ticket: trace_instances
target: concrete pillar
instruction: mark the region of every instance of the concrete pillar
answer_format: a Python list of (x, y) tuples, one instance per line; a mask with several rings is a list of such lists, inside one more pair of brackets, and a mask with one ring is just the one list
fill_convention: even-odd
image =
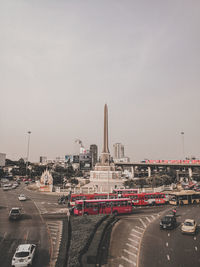
[(134, 168), (135, 167), (131, 166), (131, 175), (133, 179), (134, 177)]
[(192, 177), (192, 168), (190, 168), (192, 167), (188, 168), (189, 176), (190, 180)]
[(148, 170), (148, 177), (151, 177), (151, 167), (149, 165)]

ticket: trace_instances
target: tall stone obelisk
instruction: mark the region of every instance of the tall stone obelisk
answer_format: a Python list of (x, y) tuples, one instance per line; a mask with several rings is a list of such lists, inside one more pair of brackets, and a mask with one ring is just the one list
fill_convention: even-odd
[(110, 154), (108, 146), (108, 109), (107, 104), (105, 104), (104, 109), (104, 135), (103, 146), (103, 150), (101, 154), (101, 163), (104, 165), (109, 165), (110, 159)]
[(98, 192), (111, 192), (111, 188), (121, 187), (123, 184), (123, 182), (121, 178), (121, 171), (117, 170), (116, 171), (115, 164), (110, 162), (110, 154), (108, 144), (108, 109), (107, 104), (105, 104), (104, 109), (104, 121), (103, 142), (103, 149), (101, 155), (101, 161), (96, 163), (94, 170), (90, 171), (90, 183), (89, 185), (94, 187), (94, 188), (98, 189)]

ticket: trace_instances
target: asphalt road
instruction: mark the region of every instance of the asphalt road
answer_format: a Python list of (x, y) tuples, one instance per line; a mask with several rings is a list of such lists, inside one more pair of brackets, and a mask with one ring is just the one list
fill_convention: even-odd
[(198, 224), (200, 224), (200, 209), (199, 205), (193, 206), (192, 205), (188, 206), (178, 207), (177, 212), (177, 218), (178, 226), (173, 230), (159, 230), (159, 220), (157, 220), (149, 226), (147, 230), (144, 234), (141, 245), (140, 260), (139, 267), (153, 266), (156, 267), (170, 267), (195, 267), (200, 266), (200, 235), (199, 226), (197, 232), (194, 236), (182, 234), (180, 230), (181, 223), (186, 219), (195, 219)]
[[(124, 216), (119, 216), (120, 220), (116, 223), (112, 231), (111, 236), (109, 252), (108, 259), (108, 263), (104, 266), (109, 267), (117, 267), (115, 266), (123, 267), (138, 266), (139, 257), (140, 251), (140, 246), (144, 232), (148, 229), (149, 225), (156, 221), (159, 216), (169, 207), (164, 206), (162, 207), (136, 209), (132, 215)], [(154, 265), (151, 266), (154, 267)]]
[[(58, 219), (58, 215), (53, 221), (51, 217), (51, 225), (46, 222), (44, 214), (55, 213), (63, 209), (57, 206), (57, 196), (47, 195), (39, 193), (27, 191), (23, 183), (18, 188), (4, 192), (0, 187), (0, 266), (4, 267), (11, 266), (11, 260), (16, 249), (19, 244), (28, 243), (32, 243), (37, 245), (36, 252), (33, 263), (33, 267), (45, 267), (49, 266), (51, 257), (53, 253), (53, 246), (59, 247), (58, 246), (55, 241), (55, 235), (54, 237), (54, 241), (50, 240), (52, 236), (50, 227), (55, 233), (61, 232), (61, 223)], [(17, 207), (21, 208), (23, 215), (21, 219), (17, 221), (10, 221), (8, 218), (9, 212), (12, 207)], [(18, 195), (23, 192), (29, 198), (25, 201), (18, 201)]]
[(170, 206), (159, 207), (136, 210), (134, 214), (129, 216), (122, 216), (119, 221), (114, 227), (112, 231), (109, 252), (108, 263), (104, 266), (109, 267), (131, 267), (133, 266), (140, 267), (195, 267), (200, 266), (200, 225), (198, 228), (197, 232), (194, 236), (182, 234), (180, 230), (181, 224), (186, 218), (195, 219), (199, 226), (200, 224), (200, 205), (194, 206), (177, 207), (177, 221), (178, 223), (176, 228), (172, 230), (160, 230), (159, 224), (162, 217), (166, 214), (171, 213), (172, 207)]

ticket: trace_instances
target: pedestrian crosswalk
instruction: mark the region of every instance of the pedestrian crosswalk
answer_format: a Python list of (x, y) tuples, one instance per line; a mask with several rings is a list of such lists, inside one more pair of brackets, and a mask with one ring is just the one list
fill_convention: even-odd
[(58, 220), (56, 221), (47, 221), (47, 228), (48, 230), (51, 243), (51, 252), (50, 267), (54, 267), (55, 266), (59, 251), (62, 235), (63, 222)]
[(146, 216), (142, 216), (137, 219), (137, 225), (134, 225), (134, 228), (132, 228), (129, 234), (129, 236), (126, 243), (125, 242), (125, 247), (122, 252), (121, 259), (121, 264), (119, 264), (119, 267), (126, 267), (133, 266), (137, 266), (137, 263), (140, 245), (141, 240), (144, 233), (149, 224), (159, 217), (160, 216), (159, 212), (158, 214), (154, 214)]

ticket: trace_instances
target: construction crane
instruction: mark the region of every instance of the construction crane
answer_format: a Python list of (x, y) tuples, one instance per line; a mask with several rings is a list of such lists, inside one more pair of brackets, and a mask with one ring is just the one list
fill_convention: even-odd
[(75, 143), (79, 144), (80, 146), (80, 154), (82, 154), (86, 153), (86, 150), (84, 146), (82, 141), (79, 139), (75, 139)]
[(75, 143), (80, 144), (81, 147), (84, 148), (83, 143), (80, 139), (75, 139)]

